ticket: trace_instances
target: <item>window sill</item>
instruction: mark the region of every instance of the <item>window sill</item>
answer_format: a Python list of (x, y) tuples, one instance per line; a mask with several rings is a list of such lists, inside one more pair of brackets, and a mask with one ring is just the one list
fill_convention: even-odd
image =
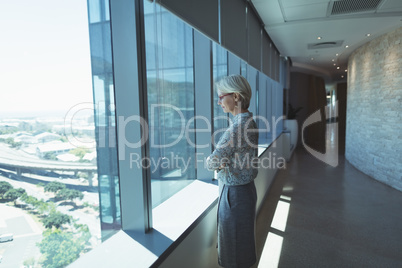
[(95, 266), (110, 267), (114, 267), (118, 263), (118, 267), (132, 267), (134, 263), (136, 267), (149, 267), (162, 260), (163, 256), (167, 256), (190, 232), (216, 204), (218, 196), (218, 186), (214, 184), (196, 180), (176, 194), (161, 204), (157, 207), (153, 209), (153, 218), (154, 226), (153, 230), (145, 234), (141, 232), (120, 231), (97, 247), (81, 257), (69, 266), (72, 267), (91, 267)]
[[(210, 211), (217, 203), (219, 188), (216, 181), (212, 182), (210, 178), (207, 180), (196, 180), (161, 204), (153, 209), (153, 230), (147, 233), (140, 232), (120, 231), (104, 242), (96, 248), (84, 255), (69, 266), (72, 267), (91, 267), (95, 266), (110, 267), (114, 267), (118, 263), (118, 267), (132, 267), (135, 263), (135, 267), (149, 267), (159, 265), (170, 254)], [(267, 143), (258, 145), (258, 156), (260, 157), (273, 143)]]

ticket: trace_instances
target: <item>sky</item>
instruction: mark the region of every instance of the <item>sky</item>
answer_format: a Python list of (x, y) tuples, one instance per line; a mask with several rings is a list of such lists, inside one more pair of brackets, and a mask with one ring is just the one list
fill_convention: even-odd
[(92, 89), (87, 10), (87, 0), (0, 0), (0, 118), (9, 117), (16, 115), (32, 115), (38, 113), (42, 114), (56, 112), (66, 113), (72, 107), (80, 103), (92, 102)]

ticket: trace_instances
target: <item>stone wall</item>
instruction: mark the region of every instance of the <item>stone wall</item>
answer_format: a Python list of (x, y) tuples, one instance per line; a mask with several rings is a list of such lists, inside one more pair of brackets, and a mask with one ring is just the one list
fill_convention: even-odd
[(347, 160), (357, 168), (370, 176), (395, 188), (402, 191), (402, 70), (402, 27), (371, 41), (353, 52), (349, 59), (348, 68), (347, 109), (346, 142), (346, 148), (345, 155)]

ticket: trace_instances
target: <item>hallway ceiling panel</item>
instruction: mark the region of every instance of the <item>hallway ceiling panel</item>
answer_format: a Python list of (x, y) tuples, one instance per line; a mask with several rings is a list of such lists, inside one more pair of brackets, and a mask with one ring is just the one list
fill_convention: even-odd
[(287, 22), (291, 21), (295, 21), (307, 19), (311, 19), (325, 17), (326, 15), (328, 4), (326, 3), (318, 3), (316, 4), (308, 5), (296, 6), (284, 8), (284, 18), (285, 16)]
[[(362, 45), (386, 33), (402, 26), (402, 0), (344, 0), (340, 1), (328, 0), (251, 0), (259, 15), (265, 25), (265, 29), (280, 52), (282, 56), (290, 57), (293, 65), (292, 70), (310, 73), (321, 76), (328, 82), (346, 81), (347, 60), (352, 52)], [(311, 44), (328, 43), (327, 47), (323, 46), (316, 49), (311, 49)], [(332, 46), (327, 42), (341, 42), (342, 46), (338, 44)], [(336, 15), (332, 14), (337, 11)]]

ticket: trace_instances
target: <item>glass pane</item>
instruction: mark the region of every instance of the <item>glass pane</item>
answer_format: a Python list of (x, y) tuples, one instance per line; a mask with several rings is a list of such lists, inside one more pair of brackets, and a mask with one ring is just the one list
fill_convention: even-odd
[[(150, 158), (152, 206), (156, 207), (196, 179), (195, 170), (195, 147), (190, 145), (188, 139), (195, 144), (195, 134), (190, 132), (186, 138), (185, 128), (190, 119), (194, 117), (194, 89), (193, 56), (193, 29), (157, 4), (144, 1), (145, 21), (146, 60), (147, 70), (148, 102), (150, 137)], [(195, 123), (191, 123), (188, 127), (193, 129)]]
[[(222, 47), (218, 44), (213, 42), (213, 82), (219, 81), (223, 77), (228, 75), (228, 55), (227, 50)], [(214, 122), (213, 123), (214, 128), (213, 140), (214, 140), (213, 145), (217, 143), (229, 124), (228, 125), (229, 120), (228, 115), (224, 113), (220, 105), (218, 105), (218, 94), (214, 87), (213, 96), (213, 118)]]
[[(0, 30), (1, 34), (0, 51), (0, 68), (2, 88), (0, 94), (0, 233), (12, 233), (14, 240), (6, 243), (0, 243), (1, 267), (65, 267), (83, 254), (100, 244), (99, 204), (97, 156), (95, 132), (95, 123), (104, 122), (99, 113), (95, 115), (92, 88), (93, 83), (102, 86), (107, 83), (98, 72), (96, 80), (91, 81), (91, 57), (89, 49), (88, 18), (87, 1), (67, 1), (22, 0), (18, 1), (0, 1)], [(91, 22), (96, 23), (101, 20), (91, 8)], [(105, 113), (108, 109), (103, 103), (99, 111)]]
[(97, 160), (100, 197), (100, 218), (102, 234), (102, 240), (105, 240), (121, 228), (119, 185), (117, 158), (116, 138), (115, 109), (111, 45), (110, 21), (106, 11), (108, 11), (109, 2), (105, 0), (89, 0), (89, 18), (94, 17), (99, 19), (92, 23), (90, 18), (89, 29), (92, 70), (92, 75), (94, 98), (95, 124)]

